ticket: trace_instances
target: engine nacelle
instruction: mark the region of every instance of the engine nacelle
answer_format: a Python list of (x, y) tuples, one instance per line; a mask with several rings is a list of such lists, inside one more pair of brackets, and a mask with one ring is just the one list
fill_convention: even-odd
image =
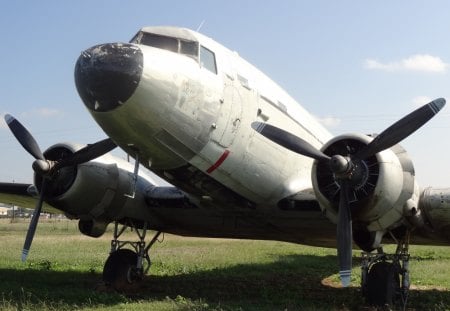
[[(363, 178), (356, 181), (349, 180), (352, 190), (349, 195), (350, 207), (352, 216), (354, 241), (363, 249), (370, 250), (379, 246), (382, 237), (385, 232), (408, 222), (414, 226), (419, 225), (421, 216), (418, 208), (419, 189), (415, 181), (413, 164), (405, 151), (399, 144), (391, 148), (378, 153), (362, 161), (356, 163), (364, 173)], [(327, 163), (315, 161), (312, 171), (312, 181), (316, 196), (323, 212), (333, 223), (337, 223), (340, 192), (340, 187), (329, 168)], [(354, 154), (374, 138), (364, 135), (350, 134), (335, 137), (321, 148), (324, 153), (331, 156), (336, 154), (345, 155)]]
[(432, 188), (430, 187), (425, 189), (422, 193), (420, 201), (420, 206), (426, 215), (428, 224), (433, 230), (441, 236), (450, 241), (450, 188)]
[[(47, 184), (45, 201), (52, 206), (64, 212), (69, 218), (80, 219), (79, 228), (82, 233), (93, 237), (97, 237), (103, 234), (107, 224), (112, 221), (127, 218), (141, 219), (148, 216), (148, 209), (145, 200), (145, 193), (156, 184), (150, 177), (140, 174), (136, 184), (136, 190), (134, 198), (129, 198), (133, 191), (133, 166), (124, 160), (107, 154), (91, 161), (72, 167), (66, 167), (55, 173)], [(65, 143), (52, 146), (44, 152), (45, 159), (56, 160), (64, 158), (66, 154), (75, 152), (83, 147), (78, 145)], [(40, 189), (42, 182), (41, 177), (35, 174), (35, 184)]]

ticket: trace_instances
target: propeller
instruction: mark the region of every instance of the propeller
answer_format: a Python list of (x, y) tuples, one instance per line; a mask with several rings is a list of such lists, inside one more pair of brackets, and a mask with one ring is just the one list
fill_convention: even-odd
[(41, 176), (43, 180), (39, 196), (27, 233), (22, 253), (22, 261), (26, 261), (33, 239), (35, 233), (45, 196), (48, 183), (52, 180), (53, 174), (64, 167), (73, 166), (87, 162), (96, 158), (114, 149), (117, 145), (109, 138), (105, 139), (96, 143), (88, 145), (63, 159), (53, 161), (45, 158), (36, 141), (31, 134), (19, 121), (9, 114), (5, 114), (5, 120), (11, 131), (18, 141), (29, 154), (35, 158), (32, 166), (37, 175)]
[(45, 191), (47, 183), (47, 179), (45, 178), (44, 177), (42, 184), (40, 194), (29, 226), (25, 240), (22, 252), (22, 256), (21, 258), (22, 262), (25, 262), (27, 258), (34, 236), (42, 208), (44, 196)]
[(341, 282), (344, 287), (349, 286), (350, 282), (352, 263), (352, 218), (349, 200), (349, 193), (352, 188), (353, 181), (362, 179), (365, 172), (361, 168), (360, 162), (378, 153), (395, 145), (410, 135), (426, 123), (444, 107), (446, 101), (442, 98), (439, 98), (417, 109), (396, 122), (386, 129), (376, 137), (367, 145), (354, 154), (339, 155), (334, 155), (330, 157), (322, 152), (306, 141), (286, 131), (271, 125), (259, 122), (253, 122), (251, 126), (258, 132), (272, 141), (292, 151), (304, 156), (312, 158), (320, 162), (327, 162), (331, 171), (340, 187), (340, 193), (337, 228), (337, 246), (339, 267), (339, 271)]
[(39, 159), (44, 160), (44, 157), (37, 143), (33, 137), (29, 132), (22, 124), (9, 114), (6, 114), (4, 118), (8, 126), (16, 138), (19, 142), (35, 159)]
[(267, 138), (280, 145), (292, 151), (311, 158), (318, 160), (328, 160), (331, 158), (326, 155), (303, 139), (288, 132), (276, 127), (269, 124), (257, 122), (253, 122), (251, 126), (255, 130), (260, 133)]

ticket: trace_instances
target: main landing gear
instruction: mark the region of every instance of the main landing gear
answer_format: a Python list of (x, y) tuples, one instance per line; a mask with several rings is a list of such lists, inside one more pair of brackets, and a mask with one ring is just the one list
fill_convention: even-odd
[(392, 306), (399, 303), (402, 308), (405, 308), (407, 301), (410, 284), (409, 273), (409, 263), (410, 255), (408, 251), (409, 241), (409, 231), (402, 240), (397, 242), (396, 254), (388, 254), (384, 253), (381, 247), (377, 249), (377, 253), (372, 253), (362, 252), (362, 268), (361, 283), (362, 293), (368, 303), (375, 306)]
[[(162, 232), (157, 231), (147, 246), (145, 241), (147, 230), (147, 223), (145, 222), (142, 229), (137, 228), (131, 220), (127, 225), (122, 225), (115, 221), (114, 234), (111, 244), (111, 249), (110, 254), (104, 265), (103, 274), (103, 280), (106, 285), (118, 291), (132, 291), (138, 288), (144, 276), (148, 271), (151, 265), (149, 251)], [(140, 241), (123, 241), (119, 239), (129, 226), (137, 235)], [(126, 245), (131, 246), (132, 249), (124, 248)]]

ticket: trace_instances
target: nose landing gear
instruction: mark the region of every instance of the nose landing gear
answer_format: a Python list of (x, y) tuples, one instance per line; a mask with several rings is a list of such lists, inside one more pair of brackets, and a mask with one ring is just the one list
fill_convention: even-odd
[[(110, 254), (104, 265), (103, 274), (103, 280), (106, 285), (118, 291), (126, 292), (136, 290), (151, 266), (151, 260), (149, 254), (149, 250), (158, 239), (162, 231), (157, 231), (148, 244), (145, 241), (147, 230), (147, 223), (145, 222), (141, 230), (130, 220), (127, 224), (122, 225), (115, 221), (114, 234), (111, 244), (111, 249)], [(139, 241), (118, 240), (128, 227), (137, 234)], [(126, 245), (131, 246), (132, 249), (124, 248)]]

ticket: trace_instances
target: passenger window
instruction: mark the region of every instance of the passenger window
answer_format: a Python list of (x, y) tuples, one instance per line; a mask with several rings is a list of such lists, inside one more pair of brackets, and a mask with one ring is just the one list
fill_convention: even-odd
[(203, 46), (201, 46), (200, 54), (200, 58), (201, 66), (216, 74), (217, 74), (217, 70), (215, 56), (213, 52)]
[(247, 79), (244, 77), (238, 74), (237, 77), (238, 75), (238, 79), (241, 83), (241, 85), (248, 89), (251, 89), (249, 85), (248, 79)]

